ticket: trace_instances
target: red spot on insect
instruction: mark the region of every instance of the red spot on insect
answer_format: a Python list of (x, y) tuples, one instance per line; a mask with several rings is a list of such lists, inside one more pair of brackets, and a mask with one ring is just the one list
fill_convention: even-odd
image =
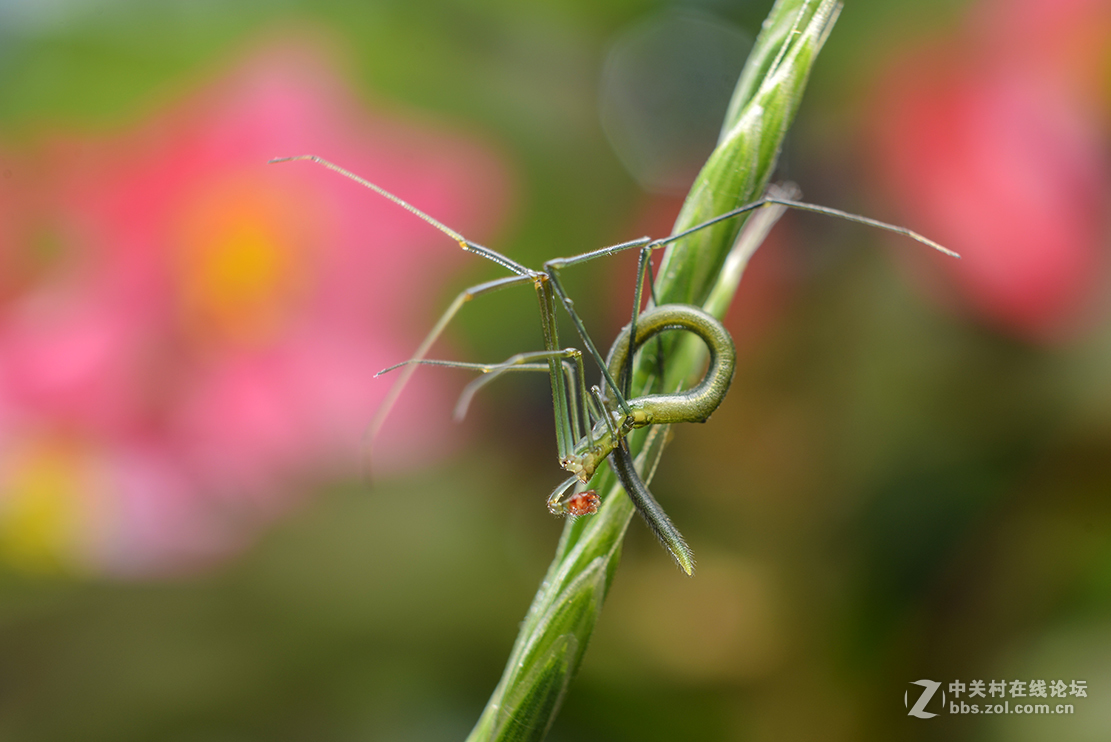
[(594, 490), (588, 490), (580, 493), (577, 493), (567, 500), (564, 507), (566, 513), (573, 516), (578, 516), (596, 513), (600, 503), (600, 499)]

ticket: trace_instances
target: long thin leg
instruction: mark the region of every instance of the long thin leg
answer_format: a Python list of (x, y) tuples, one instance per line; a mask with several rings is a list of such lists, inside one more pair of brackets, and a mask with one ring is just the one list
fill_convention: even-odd
[[(447, 324), (466, 302), (478, 295), (519, 283), (534, 282), (538, 276), (536, 272), (497, 252), (469, 240), (459, 233), (392, 193), (344, 168), (316, 155), (302, 155), (271, 159), (270, 164), (301, 160), (312, 161), (345, 177), (371, 190), (421, 219), (452, 239), (464, 250), (485, 258), (509, 270), (514, 276), (483, 283), (465, 290), (458, 295), (409, 361), (421, 361)], [(401, 392), (419, 363), (409, 363), (389, 392), (368, 427), (366, 438), (368, 445), (376, 437)]]
[(574, 304), (563, 288), (559, 278), (559, 272), (562, 268), (590, 261), (601, 257), (610, 256), (627, 249), (643, 247), (651, 242), (650, 238), (645, 237), (601, 248), (574, 256), (553, 259), (545, 262), (544, 270), (554, 289), (591, 356), (595, 359), (607, 384), (611, 389), (622, 412), (627, 414), (629, 410), (624, 395), (612, 377), (603, 358), (587, 332), (584, 324), (574, 308)]
[(397, 196), (375, 184), (325, 159), (315, 155), (301, 155), (288, 157), (272, 158), (268, 164), (272, 164), (302, 160), (311, 161), (331, 170), (371, 190), (408, 211), (453, 239), (466, 251), (479, 255), (498, 264), (519, 275), (531, 274), (533, 271), (502, 254), (466, 239), (459, 233)]
[(769, 195), (751, 203), (726, 212), (680, 232), (658, 240), (642, 238), (602, 248), (566, 258), (558, 258), (545, 262), (544, 269), (589, 351), (601, 367), (607, 384), (613, 391), (619, 406), (623, 411), (627, 411), (628, 386), (631, 382), (631, 355), (628, 361), (626, 388), (620, 388), (612, 377), (574, 309), (572, 300), (568, 297), (559, 280), (558, 273), (561, 268), (617, 253), (635, 247), (641, 248), (641, 256), (638, 265), (638, 280), (632, 322), (634, 333), (636, 318), (640, 309), (641, 284), (645, 274), (645, 265), (651, 252), (655, 250), (720, 222), (766, 206), (777, 205), (839, 218), (903, 235), (948, 255), (960, 258), (958, 254), (914, 231), (906, 228), (832, 208)]
[[(653, 250), (643, 249), (645, 257), (647, 271), (645, 278), (648, 283), (650, 298), (650, 306), (659, 306), (660, 303), (657, 296), (653, 270), (652, 255)], [(665, 360), (663, 350), (663, 344), (660, 338), (657, 337), (652, 340), (656, 356), (656, 371), (657, 379), (662, 383), (666, 376)], [(631, 367), (629, 371), (630, 385), (632, 380)]]
[(618, 440), (619, 434), (612, 417), (609, 413), (609, 409), (606, 405), (598, 385), (593, 385), (590, 390), (593, 404), (592, 408), (595, 412), (595, 415), (605, 423), (605, 426), (612, 440)]
[[(464, 418), (475, 393), (507, 372), (522, 370), (542, 370), (550, 373), (551, 369), (548, 363), (532, 363), (537, 360), (549, 360), (554, 358), (560, 360), (560, 371), (568, 381), (567, 377), (574, 377), (574, 373), (568, 373), (563, 366), (564, 359), (577, 360), (581, 370), (581, 352), (574, 348), (552, 351), (538, 351), (516, 354), (500, 364), (487, 365), (482, 369), (483, 375), (470, 382), (464, 389), (456, 405), (455, 417), (458, 421)], [(574, 408), (574, 400), (569, 400), (571, 419), (572, 435), (577, 435), (578, 415)]]
[(585, 437), (592, 442), (592, 429), (581, 424), (580, 412), (582, 405), (580, 400), (587, 399), (581, 350), (569, 348), (561, 352), (536, 351), (532, 353), (518, 354), (503, 362), (498, 364), (432, 359), (408, 360), (395, 364), (376, 373), (376, 377), (410, 365), (418, 365), (478, 371), (481, 375), (466, 386), (460, 396), (453, 415), (457, 421), (465, 418), (471, 401), (480, 389), (493, 381), (503, 373), (524, 371), (550, 373), (549, 363), (533, 363), (534, 359), (546, 359), (552, 356), (565, 356), (574, 359), (574, 365), (566, 359), (562, 360), (563, 375), (570, 395), (571, 428), (576, 439)]
[[(484, 375), (466, 385), (457, 403), (453, 416), (458, 422), (464, 419), (471, 400), (479, 388), (492, 380), (492, 376), (498, 376), (506, 372), (533, 371), (548, 373), (550, 369), (547, 363), (533, 363), (520, 360), (516, 362), (512, 359), (504, 364), (491, 364), (431, 359), (408, 360), (386, 368), (376, 374), (376, 377), (409, 365), (417, 365), (464, 369), (479, 372)], [(546, 352), (540, 352), (542, 357), (546, 357)]]
[(388, 367), (376, 373), (375, 378), (408, 365), (414, 364), (419, 365), (462, 369), (476, 371), (486, 375), (496, 370), (511, 371), (525, 370), (530, 371), (548, 371), (548, 365), (537, 363), (517, 363), (505, 369), (500, 368), (505, 364), (495, 364), (435, 359), (422, 359), (418, 360), (407, 360)]
[[(630, 336), (634, 345), (637, 335), (637, 320), (641, 310), (643, 285), (651, 264), (651, 253), (655, 248), (653, 242), (642, 247), (639, 253), (633, 308), (630, 324)], [(633, 372), (633, 364), (634, 354), (630, 353), (626, 356), (623, 374), (624, 383), (622, 392), (626, 399), (630, 398)], [(663, 361), (658, 338), (655, 344), (658, 355), (658, 366), (662, 371)], [(650, 280), (649, 284), (652, 301), (656, 305), (654, 286)]]
[(647, 255), (664, 243), (644, 237), (638, 239), (601, 248), (574, 256), (553, 259), (545, 262), (544, 270), (590, 354), (597, 362), (608, 387), (612, 390), (616, 403), (623, 413), (628, 413), (629, 409), (627, 403), (631, 381), (631, 357), (629, 361), (630, 371), (626, 376), (626, 381), (623, 387), (618, 385), (586, 330), (584, 324), (574, 308), (574, 304), (562, 286), (558, 272), (563, 268), (603, 257), (610, 256), (627, 249), (640, 248), (641, 254), (638, 263), (638, 279), (635, 292), (632, 323), (634, 332), (636, 319), (642, 302), (642, 286), (644, 278)]
[(869, 226), (905, 236), (952, 257), (959, 258), (959, 254), (912, 230), (877, 220), (828, 207), (771, 196), (765, 196), (759, 200), (726, 212), (680, 232), (652, 242), (653, 247), (669, 244), (722, 221), (769, 205), (776, 204), (798, 210), (826, 215)]
[(406, 362), (401, 373), (387, 394), (368, 427), (366, 441), (368, 445), (373, 442), (405, 386), (408, 382), (416, 368), (439, 337), (446, 326), (462, 307), (466, 303), (475, 297), (511, 286), (532, 282), (532, 277), (516, 275), (498, 279), (473, 286), (459, 293), (417, 349), (413, 357)]
[[(566, 381), (561, 373), (560, 365), (556, 358), (549, 358), (550, 376), (558, 458), (562, 464), (572, 452), (577, 438), (571, 424), (572, 416), (570, 409), (571, 402)], [(560, 347), (554, 294), (550, 282), (541, 274), (536, 274), (534, 285), (538, 301), (543, 339), (545, 349), (554, 351)]]
[[(910, 229), (832, 208), (781, 197), (773, 193), (753, 202), (729, 211), (673, 235), (644, 244), (640, 239), (566, 259), (559, 259), (545, 264), (546, 271), (551, 275), (553, 266), (569, 265), (636, 246), (641, 245), (633, 310), (630, 324), (632, 337), (636, 338), (636, 324), (642, 300), (642, 286), (651, 254), (655, 250), (720, 222), (762, 208), (775, 205), (834, 217), (903, 235), (950, 256), (960, 258), (959, 254)], [(625, 366), (625, 382), (621, 391), (625, 399), (629, 398), (632, 373), (633, 355), (629, 354)], [(653, 301), (655, 301), (653, 285)]]
[(554, 291), (563, 305), (590, 354), (598, 364), (607, 385), (613, 391), (616, 403), (624, 414), (628, 414), (630, 409), (615, 380), (612, 376), (602, 356), (587, 332), (584, 324), (574, 308), (574, 304), (565, 291), (559, 281), (556, 269), (552, 268), (548, 274), (548, 278)]
[[(514, 277), (488, 283), (464, 292), (455, 300), (411, 360), (419, 361), (463, 303), (480, 293), (524, 281), (533, 281), (539, 298), (546, 350), (555, 351), (559, 348), (555, 325), (554, 308), (540, 274), (495, 251), (473, 242), (402, 199), (377, 185), (323, 158), (313, 155), (298, 156), (272, 159), (271, 163), (299, 160), (312, 161), (342, 175), (371, 190), (410, 212), (457, 242), (461, 248), (492, 261), (514, 273)], [(558, 360), (549, 356), (550, 375), (552, 388), (558, 447), (561, 460), (571, 451), (575, 441), (572, 417), (572, 411), (568, 409), (569, 395)], [(370, 442), (374, 439), (418, 363), (408, 364), (370, 424), (367, 435)], [(588, 343), (603, 370), (604, 365), (593, 344)], [(585, 333), (579, 321), (580, 332)]]

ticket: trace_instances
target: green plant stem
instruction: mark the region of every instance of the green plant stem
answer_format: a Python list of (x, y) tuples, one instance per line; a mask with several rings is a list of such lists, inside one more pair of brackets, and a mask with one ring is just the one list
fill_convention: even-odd
[[(635, 510), (608, 467), (601, 467), (590, 484), (605, 497), (598, 514), (569, 521), (563, 532), (556, 554), (525, 618), (502, 677), (471, 734), (468, 742), (542, 740), (551, 726), (570, 683), (581, 662), (618, 563), (623, 536)], [(674, 227), (673, 234), (757, 199), (765, 191), (784, 137), (796, 111), (812, 65), (841, 7), (835, 0), (778, 0), (767, 18), (735, 90), (723, 127), (719, 144), (696, 179)], [(727, 308), (747, 260), (770, 225), (762, 211), (753, 227), (738, 239), (746, 219), (732, 219), (690, 235), (667, 249), (654, 287), (658, 302), (696, 304), (721, 317)], [(678, 389), (697, 381), (706, 360), (702, 344), (674, 338), (664, 340), (663, 353), (667, 360), (664, 389)], [(645, 482), (649, 481), (668, 435), (663, 425), (631, 433), (629, 443)], [(650, 371), (642, 363), (633, 375), (633, 396), (644, 394), (649, 383)], [(735, 243), (740, 251), (726, 264)]]

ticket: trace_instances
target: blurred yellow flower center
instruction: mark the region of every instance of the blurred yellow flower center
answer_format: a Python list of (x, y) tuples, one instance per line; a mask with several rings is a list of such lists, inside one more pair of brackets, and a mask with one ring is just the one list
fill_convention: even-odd
[(88, 489), (78, 457), (65, 446), (40, 442), (11, 450), (9, 459), (2, 463), (6, 475), (0, 485), (0, 551), (5, 561), (30, 572), (51, 572), (72, 564), (79, 534), (84, 527), (82, 493)]
[(258, 183), (230, 183), (205, 193), (186, 214), (183, 226), (181, 285), (185, 324), (191, 332), (215, 339), (250, 344), (260, 344), (274, 339), (285, 326), (304, 285), (304, 278), (296, 236), (299, 230), (290, 228), (291, 215), (298, 208), (286, 194), (274, 193)]

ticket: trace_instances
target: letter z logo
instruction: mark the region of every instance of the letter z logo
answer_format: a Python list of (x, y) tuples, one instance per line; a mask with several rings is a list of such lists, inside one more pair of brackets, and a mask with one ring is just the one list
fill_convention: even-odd
[[(930, 680), (923, 679), (918, 681), (915, 681), (911, 684), (922, 686), (924, 689), (915, 703), (909, 710), (908, 715), (924, 719), (936, 717), (936, 713), (925, 711), (925, 707), (932, 698), (942, 683)], [(904, 692), (904, 705), (909, 707), (908, 692)], [(944, 708), (944, 692), (943, 690), (942, 705)]]

